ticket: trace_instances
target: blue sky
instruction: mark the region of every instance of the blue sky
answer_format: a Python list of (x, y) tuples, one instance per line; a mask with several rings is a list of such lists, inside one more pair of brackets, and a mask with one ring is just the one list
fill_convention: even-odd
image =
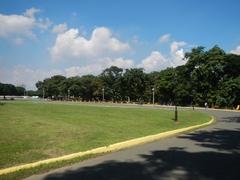
[(157, 0), (143, 0), (139, 1), (135, 0), (130, 1), (126, 0), (118, 1), (77, 0), (45, 1), (20, 1), (2, 0), (0, 3), (0, 82), (11, 83), (18, 85), (24, 85), (29, 89), (35, 89), (34, 85), (37, 81), (56, 74), (61, 74), (68, 77), (77, 75), (92, 74), (98, 75), (104, 68), (114, 65), (124, 68), (142, 67), (147, 72), (163, 69), (170, 66), (176, 67), (187, 62), (182, 60), (184, 53), (193, 47), (201, 45), (207, 48), (218, 45), (227, 52), (240, 54), (240, 25), (239, 21), (240, 13), (239, 9), (240, 5), (240, 1), (226, 0), (216, 1), (218, 0), (167, 0), (163, 1)]

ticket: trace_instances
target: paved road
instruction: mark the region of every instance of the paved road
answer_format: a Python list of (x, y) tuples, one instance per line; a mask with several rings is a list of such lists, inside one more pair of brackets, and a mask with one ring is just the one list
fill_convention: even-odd
[(165, 139), (116, 152), (85, 161), (74, 165), (58, 169), (45, 174), (37, 175), (27, 178), (33, 180), (39, 179), (52, 180), (74, 179), (89, 180), (138, 180), (147, 179), (145, 180), (186, 179), (192, 180), (205, 179), (209, 180), (212, 179), (233, 179), (240, 180), (240, 113), (236, 112), (226, 112), (209, 110), (210, 114), (215, 116), (217, 120), (216, 124), (212, 125), (208, 127), (191, 133), (179, 135), (178, 137), (167, 138)]

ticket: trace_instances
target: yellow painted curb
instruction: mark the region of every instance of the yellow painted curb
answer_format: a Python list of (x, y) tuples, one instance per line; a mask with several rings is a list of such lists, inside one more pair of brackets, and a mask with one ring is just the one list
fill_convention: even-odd
[(0, 170), (0, 175), (11, 173), (21, 170), (33, 168), (41, 165), (46, 164), (53, 163), (59, 161), (70, 160), (79, 157), (81, 157), (92, 154), (97, 154), (109, 152), (116, 151), (130, 147), (137, 145), (154, 141), (160, 139), (172, 136), (181, 133), (196, 129), (205, 126), (209, 125), (214, 122), (213, 116), (209, 122), (198, 125), (193, 126), (174, 130), (161, 133), (155, 135), (151, 135), (126, 141), (118, 143), (113, 144), (108, 146), (105, 146), (86, 151), (82, 152), (75, 153), (54, 158), (47, 159), (32, 163), (16, 166), (3, 169)]

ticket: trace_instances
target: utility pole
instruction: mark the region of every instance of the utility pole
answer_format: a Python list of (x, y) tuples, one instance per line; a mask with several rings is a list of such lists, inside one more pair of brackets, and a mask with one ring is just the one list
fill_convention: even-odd
[(45, 97), (45, 89), (43, 87), (43, 100)]
[(104, 102), (105, 101), (104, 96), (105, 90), (106, 89), (102, 88), (102, 101)]
[(68, 102), (70, 98), (70, 89), (68, 89)]
[(152, 100), (153, 106), (155, 103), (155, 90), (156, 89), (152, 88), (152, 94), (153, 92), (152, 96), (153, 94)]
[[(174, 99), (175, 103), (174, 101), (175, 107), (175, 120), (174, 118), (175, 122), (178, 122), (178, 111), (177, 107), (176, 94), (174, 95)], [(175, 87), (177, 83), (177, 75), (175, 71), (174, 77)]]

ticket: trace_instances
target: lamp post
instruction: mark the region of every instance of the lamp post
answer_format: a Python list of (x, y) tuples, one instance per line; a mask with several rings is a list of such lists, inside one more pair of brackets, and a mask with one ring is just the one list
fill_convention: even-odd
[(105, 99), (104, 98), (105, 89), (103, 87), (102, 90), (102, 101), (104, 102)]
[(68, 102), (70, 98), (70, 89), (68, 89)]
[(155, 90), (156, 89), (152, 88), (152, 95), (153, 95), (152, 100), (153, 106), (155, 103)]
[(43, 100), (45, 97), (45, 89), (43, 87)]
[[(175, 104), (175, 118), (174, 118), (175, 122), (178, 122), (178, 109), (177, 109), (177, 103), (176, 103), (176, 91), (174, 96), (174, 104)], [(177, 84), (177, 74), (176, 74), (176, 71), (174, 75), (174, 82), (175, 82), (175, 86)], [(176, 87), (176, 86), (175, 87)]]

